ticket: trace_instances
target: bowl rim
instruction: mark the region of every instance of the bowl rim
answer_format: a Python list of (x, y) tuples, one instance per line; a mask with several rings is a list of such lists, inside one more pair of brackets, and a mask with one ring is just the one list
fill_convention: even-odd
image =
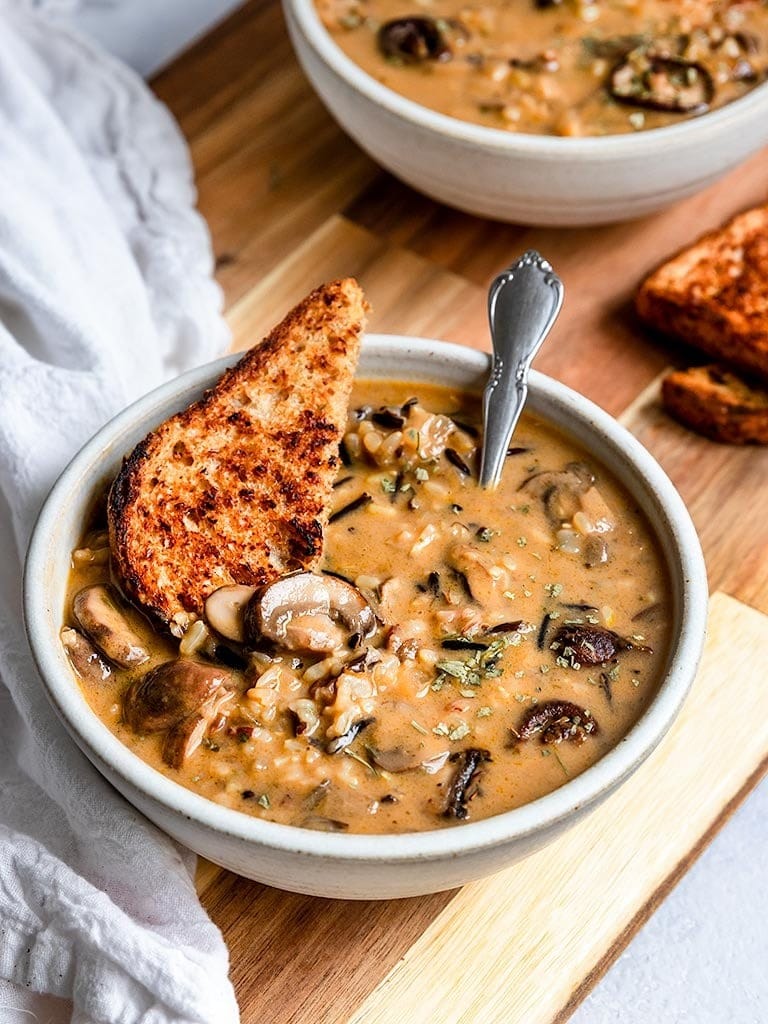
[(708, 141), (726, 121), (749, 121), (768, 104), (768, 81), (759, 84), (740, 97), (719, 108), (675, 124), (628, 133), (586, 137), (560, 137), (508, 131), (476, 124), (443, 114), (407, 98), (381, 83), (345, 54), (321, 21), (313, 0), (282, 0), (288, 20), (295, 19), (305, 39), (324, 63), (356, 91), (391, 114), (422, 128), (463, 143), (472, 143), (482, 148), (533, 155), (549, 159), (578, 158), (620, 159), (664, 152), (674, 143)]
[[(632, 469), (665, 522), (653, 524), (658, 534), (669, 536), (679, 563), (679, 577), (667, 556), (669, 571), (680, 591), (679, 630), (668, 659), (667, 674), (649, 707), (625, 737), (590, 768), (547, 795), (515, 809), (456, 827), (422, 832), (375, 834), (332, 834), (268, 821), (225, 807), (182, 786), (141, 760), (91, 711), (75, 681), (58, 638), (58, 625), (50, 635), (46, 623), (51, 614), (58, 623), (61, 610), (48, 610), (45, 569), (61, 508), (74, 501), (85, 506), (102, 474), (98, 467), (109, 447), (120, 435), (144, 419), (148, 430), (168, 414), (162, 407), (211, 385), (243, 353), (234, 353), (189, 371), (140, 398), (108, 422), (78, 452), (56, 481), (37, 518), (26, 558), (23, 586), (24, 617), (28, 640), (47, 693), (59, 717), (92, 762), (169, 812), (186, 818), (207, 829), (254, 846), (315, 858), (373, 863), (383, 861), (398, 863), (453, 858), (546, 831), (616, 787), (650, 754), (677, 715), (693, 679), (703, 645), (707, 612), (708, 588), (701, 546), (686, 506), (661, 467), (630, 433), (597, 405), (561, 383), (538, 372), (531, 371), (530, 394), (562, 409), (598, 441), (598, 455), (608, 447)], [(486, 374), (491, 361), (486, 353), (448, 342), (397, 335), (371, 335), (364, 342), (367, 353), (448, 361), (465, 373)]]

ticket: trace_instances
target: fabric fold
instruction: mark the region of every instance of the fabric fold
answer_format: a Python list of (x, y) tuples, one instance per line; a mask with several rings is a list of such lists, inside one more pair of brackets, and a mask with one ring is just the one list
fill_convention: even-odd
[(0, 0), (3, 41), (0, 56), (0, 558), (5, 569), (0, 581), (0, 976), (24, 988), (72, 999), (74, 1024), (228, 1024), (239, 1019), (222, 938), (197, 901), (192, 878), (195, 860), (128, 805), (79, 752), (48, 705), (24, 636), (21, 611), (21, 563), (34, 519), (55, 478), (83, 442), (129, 402), (167, 378), (220, 354), (227, 342), (207, 228), (194, 209), (195, 195), (187, 149), (170, 115), (131, 71), (70, 31), (26, 7)]

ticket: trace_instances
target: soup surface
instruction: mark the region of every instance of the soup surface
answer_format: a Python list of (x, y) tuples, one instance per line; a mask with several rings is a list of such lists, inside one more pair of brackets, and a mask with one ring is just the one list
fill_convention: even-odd
[(570, 136), (596, 136), (666, 126), (732, 101), (766, 79), (768, 37), (768, 8), (765, 3), (695, 0), (486, 0), (472, 5), (460, 0), (315, 0), (323, 22), (346, 54), (384, 85), (425, 106), (462, 120), (513, 131)]
[[(362, 380), (355, 385), (321, 572), (293, 574), (255, 594), (248, 587), (234, 610), (245, 618), (229, 615), (234, 605), (208, 599), (205, 615), (179, 640), (158, 631), (111, 588), (108, 540), (99, 514), (75, 552), (62, 638), (90, 706), (122, 742), (167, 776), (223, 805), (271, 820), (323, 830), (377, 833), (428, 830), (498, 814), (545, 795), (593, 764), (631, 728), (655, 694), (668, 649), (668, 586), (651, 529), (623, 488), (590, 455), (544, 421), (526, 413), (517, 429), (499, 489), (489, 494), (476, 485), (481, 412), (476, 397), (434, 385)], [(205, 698), (198, 709), (179, 709), (179, 685), (193, 679)]]

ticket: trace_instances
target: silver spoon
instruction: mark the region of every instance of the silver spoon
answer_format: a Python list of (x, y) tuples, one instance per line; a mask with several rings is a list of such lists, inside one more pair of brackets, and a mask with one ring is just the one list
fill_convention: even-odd
[(499, 482), (512, 435), (523, 409), (527, 394), (527, 380), (531, 362), (547, 336), (561, 308), (564, 291), (562, 282), (553, 271), (551, 265), (534, 250), (529, 250), (518, 260), (496, 277), (489, 289), (488, 304), (493, 350), (493, 360), (491, 373), (483, 394), (484, 435), (480, 473), (480, 486), (493, 489)]

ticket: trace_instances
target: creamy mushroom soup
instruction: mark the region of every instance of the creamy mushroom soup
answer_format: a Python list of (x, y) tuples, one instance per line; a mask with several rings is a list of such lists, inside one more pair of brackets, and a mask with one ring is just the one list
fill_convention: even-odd
[(765, 79), (768, 38), (768, 8), (765, 3), (697, 0), (486, 0), (477, 4), (449, 0), (315, 0), (320, 17), (343, 51), (377, 80), (410, 99), (448, 115), (490, 127), (517, 131), (569, 136), (617, 134), (672, 124), (735, 100)]
[(180, 639), (153, 627), (110, 581), (109, 549), (101, 505), (73, 557), (63, 642), (90, 707), (123, 743), (165, 775), (222, 805), (274, 821), (337, 832), (405, 832), (439, 828), (498, 814), (545, 795), (586, 769), (616, 744), (636, 722), (656, 692), (669, 644), (669, 589), (653, 533), (631, 497), (593, 457), (548, 423), (526, 413), (515, 435), (499, 490), (489, 494), (477, 486), (480, 409), (476, 397), (424, 383), (369, 381), (355, 384), (321, 565), (316, 573), (292, 573), (259, 590), (244, 586), (223, 587), (209, 596), (204, 613)]

